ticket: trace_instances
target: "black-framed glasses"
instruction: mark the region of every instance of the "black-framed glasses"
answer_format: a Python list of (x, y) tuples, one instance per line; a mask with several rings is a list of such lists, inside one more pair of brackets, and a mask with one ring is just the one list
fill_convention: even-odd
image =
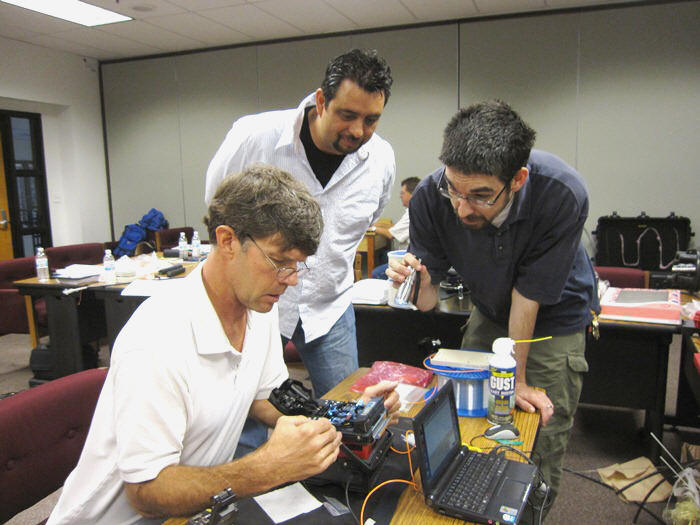
[(450, 180), (446, 177), (444, 169), (438, 182), (438, 192), (444, 197), (452, 201), (465, 200), (474, 206), (481, 207), (490, 207), (494, 206), (507, 187), (506, 183), (494, 198), (490, 200), (473, 194), (464, 195), (456, 191)]
[(252, 236), (248, 235), (247, 236), (264, 256), (277, 273), (277, 277), (279, 281), (284, 281), (296, 273), (298, 277), (301, 277), (307, 273), (310, 269), (304, 261), (297, 262), (297, 268), (282, 267), (278, 266), (265, 252), (256, 242)]

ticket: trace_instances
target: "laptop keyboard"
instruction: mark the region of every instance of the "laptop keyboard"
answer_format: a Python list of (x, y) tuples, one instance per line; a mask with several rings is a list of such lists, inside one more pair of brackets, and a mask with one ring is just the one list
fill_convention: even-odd
[(450, 484), (447, 488), (440, 503), (477, 514), (484, 513), (495, 488), (491, 486), (500, 478), (504, 471), (508, 460), (502, 455), (469, 452), (462, 466), (455, 474)]

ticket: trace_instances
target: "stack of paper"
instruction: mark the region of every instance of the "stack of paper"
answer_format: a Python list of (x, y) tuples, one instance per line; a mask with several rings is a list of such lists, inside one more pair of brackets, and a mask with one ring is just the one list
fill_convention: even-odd
[(389, 286), (391, 286), (392, 281), (381, 279), (364, 279), (354, 283), (352, 290), (352, 304), (363, 304), (380, 305), (387, 304)]
[(76, 286), (98, 281), (102, 270), (102, 265), (73, 264), (65, 268), (56, 270), (55, 277), (63, 284)]
[(485, 370), (489, 368), (489, 358), (494, 354), (490, 352), (466, 350), (445, 349), (441, 348), (430, 361), (432, 365), (446, 366), (463, 369), (474, 369)]
[(666, 290), (623, 288), (609, 287), (601, 299), (601, 319), (620, 320), (654, 323), (677, 325), (681, 324), (680, 290)]

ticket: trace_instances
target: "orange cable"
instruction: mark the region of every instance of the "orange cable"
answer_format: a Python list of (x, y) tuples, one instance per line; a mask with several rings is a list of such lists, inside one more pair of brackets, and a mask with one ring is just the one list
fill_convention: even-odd
[(378, 485), (371, 490), (368, 494), (364, 501), (361, 509), (360, 522), (362, 525), (364, 522), (364, 513), (367, 502), (373, 493), (382, 487), (390, 483), (403, 483), (412, 486), (417, 489), (417, 485), (413, 482), (401, 479), (391, 479), (393, 480), (388, 480)]

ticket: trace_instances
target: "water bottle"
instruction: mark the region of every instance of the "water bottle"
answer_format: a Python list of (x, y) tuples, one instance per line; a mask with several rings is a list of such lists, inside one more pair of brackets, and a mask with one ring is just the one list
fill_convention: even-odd
[(37, 275), (38, 280), (42, 282), (48, 281), (50, 277), (49, 272), (48, 260), (42, 247), (38, 247), (37, 250), (35, 260)]
[(187, 241), (186, 236), (184, 232), (180, 232), (178, 243), (178, 247), (179, 255), (180, 258), (185, 259), (187, 255)]
[(112, 254), (110, 249), (106, 249), (103, 261), (104, 282), (107, 284), (116, 284), (116, 269), (114, 256)]
[(513, 356), (515, 341), (509, 338), (499, 338), (493, 341), (492, 349), (493, 353), (489, 360), (489, 395), (487, 421), (495, 425), (512, 423), (515, 404), (516, 361)]
[(192, 240), (191, 245), (192, 243), (192, 258), (196, 260), (200, 259), (201, 251), (201, 242), (199, 238), (198, 231), (195, 230), (193, 233)]

